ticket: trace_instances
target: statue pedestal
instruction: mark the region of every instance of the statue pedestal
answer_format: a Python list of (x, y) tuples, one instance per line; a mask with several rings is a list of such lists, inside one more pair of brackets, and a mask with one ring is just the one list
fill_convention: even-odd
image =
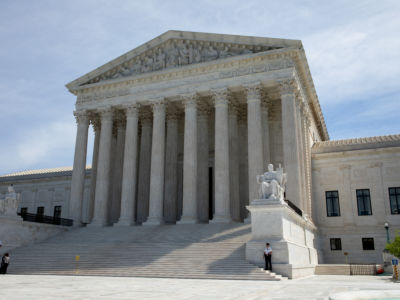
[(285, 203), (278, 201), (265, 200), (261, 199), (252, 201), (247, 208), (251, 213), (252, 235), (251, 239), (246, 245), (246, 260), (261, 267), (265, 266), (263, 252), (266, 242), (270, 243), (272, 250), (272, 266), (273, 272), (280, 274), (289, 278), (296, 278), (313, 275), (315, 270), (315, 265), (318, 264), (317, 251), (314, 246), (314, 238), (316, 231), (315, 225), (309, 220), (299, 215)]

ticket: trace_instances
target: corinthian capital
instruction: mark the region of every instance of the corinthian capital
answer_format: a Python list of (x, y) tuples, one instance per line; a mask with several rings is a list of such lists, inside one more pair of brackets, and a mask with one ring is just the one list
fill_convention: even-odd
[(153, 111), (154, 114), (163, 113), (165, 112), (165, 104), (164, 99), (158, 99), (158, 100), (152, 103), (151, 103)]
[(126, 113), (127, 118), (134, 117), (138, 117), (139, 104), (132, 104), (132, 105), (128, 105), (124, 106), (124, 109)]
[(227, 105), (229, 104), (228, 91), (228, 90), (224, 88), (225, 89), (219, 89), (211, 90), (211, 94), (213, 98), (215, 106)]
[(82, 124), (89, 125), (89, 116), (87, 111), (83, 110), (81, 111), (74, 111), (74, 113), (73, 113), (75, 117), (77, 124)]
[(197, 106), (197, 102), (198, 96), (195, 94), (187, 94), (182, 96), (183, 100), (183, 105), (184, 103), (185, 110), (188, 109), (195, 109)]
[(297, 90), (298, 92), (298, 87), (297, 83), (295, 79), (288, 79), (280, 81), (279, 82), (279, 88), (281, 95), (296, 94)]
[(261, 101), (261, 94), (262, 90), (260, 84), (256, 83), (258, 84), (253, 84), (245, 85), (244, 88), (245, 92), (247, 96), (247, 100), (248, 102), (257, 101)]

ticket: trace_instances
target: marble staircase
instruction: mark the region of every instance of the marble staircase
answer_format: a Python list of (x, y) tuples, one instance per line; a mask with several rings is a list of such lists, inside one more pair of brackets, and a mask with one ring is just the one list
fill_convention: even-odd
[[(250, 224), (196, 224), (194, 225), (177, 225), (93, 228), (94, 227), (77, 228), (59, 235), (43, 242), (14, 250), (11, 254), (12, 261), (8, 270), (10, 274), (43, 274), (66, 275), (119, 276), (146, 277), (222, 279), (259, 280), (278, 280), (287, 279), (281, 276), (261, 269), (248, 263), (245, 259), (245, 243), (250, 237)], [(81, 256), (79, 262), (74, 259), (77, 255)]]

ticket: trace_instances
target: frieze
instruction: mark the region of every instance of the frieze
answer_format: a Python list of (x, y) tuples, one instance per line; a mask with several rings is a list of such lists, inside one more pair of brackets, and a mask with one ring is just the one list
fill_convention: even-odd
[(287, 68), (294, 67), (294, 65), (292, 61), (286, 60), (279, 60), (281, 61), (272, 62), (265, 64), (261, 65), (257, 65), (246, 67), (241, 68), (233, 70), (221, 72), (219, 74), (219, 78), (223, 79), (226, 78), (237, 77), (255, 73), (259, 73), (277, 70)]
[(210, 42), (183, 40), (173, 39), (159, 46), (149, 50), (110, 70), (85, 83), (86, 84), (96, 83), (101, 81), (115, 79), (134, 75), (192, 64), (211, 61), (228, 57), (268, 51), (283, 48), (276, 46), (268, 46), (235, 44), (231, 44), (220, 42)]
[(103, 92), (94, 92), (94, 93), (78, 95), (77, 99), (77, 103), (81, 103), (90, 102), (96, 100), (101, 100), (105, 99), (110, 98), (125, 96), (130, 94), (129, 89), (116, 89), (114, 90), (107, 90)]

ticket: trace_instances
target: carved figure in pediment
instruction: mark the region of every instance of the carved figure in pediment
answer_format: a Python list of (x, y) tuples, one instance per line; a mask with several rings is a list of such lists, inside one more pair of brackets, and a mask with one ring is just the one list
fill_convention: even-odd
[(153, 58), (150, 56), (146, 56), (142, 61), (141, 71), (142, 73), (149, 72), (153, 70)]
[(209, 45), (208, 47), (206, 46), (204, 47), (202, 52), (203, 60), (205, 61), (209, 61), (217, 59), (218, 56), (218, 52), (215, 50), (213, 46)]
[(160, 47), (154, 57), (154, 64), (153, 69), (155, 70), (159, 70), (165, 68), (165, 60), (166, 56), (162, 49)]
[(186, 46), (186, 44), (183, 44), (183, 43), (179, 45), (178, 49), (179, 53), (178, 64), (181, 65), (187, 65), (189, 62), (189, 50)]
[(173, 43), (170, 48), (166, 51), (166, 67), (174, 67), (178, 65), (178, 59), (179, 53), (175, 43)]
[(197, 63), (201, 62), (202, 57), (200, 49), (201, 49), (201, 47), (200, 45), (196, 46), (197, 45), (190, 44), (189, 49), (189, 53), (190, 57), (189, 58), (190, 63)]
[(140, 73), (141, 69), (141, 65), (140, 60), (136, 60), (133, 64), (130, 69), (131, 74), (136, 74)]
[(240, 54), (248, 54), (253, 53), (253, 51), (249, 49), (244, 45), (242, 45), (241, 49)]
[(233, 53), (230, 53), (228, 46), (225, 46), (220, 49), (219, 50), (219, 58), (225, 58), (233, 55), (231, 54)]

